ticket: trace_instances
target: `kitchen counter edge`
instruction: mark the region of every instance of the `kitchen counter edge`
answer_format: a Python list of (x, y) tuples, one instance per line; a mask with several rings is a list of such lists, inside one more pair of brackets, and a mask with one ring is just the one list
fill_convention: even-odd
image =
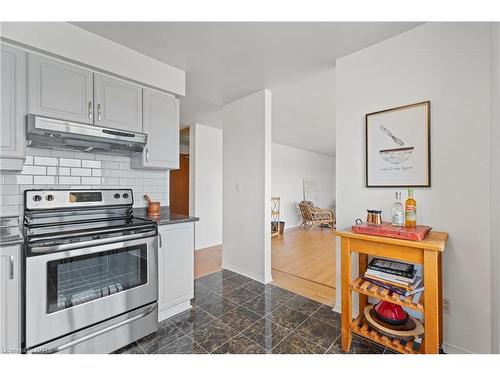
[(182, 223), (199, 221), (198, 217), (189, 216), (170, 212), (169, 207), (161, 207), (160, 215), (156, 216), (151, 216), (147, 214), (147, 208), (134, 208), (133, 213), (134, 217), (139, 218), (156, 221), (158, 225), (169, 225)]
[[(2, 227), (2, 235), (0, 235), (0, 247), (5, 247), (18, 245), (22, 245), (24, 242), (24, 238), (22, 234), (22, 227), (20, 223), (22, 223), (22, 217), (15, 215), (8, 215), (4, 216), (0, 216), (0, 227)], [(10, 225), (4, 226), (4, 221), (14, 220), (17, 221), (17, 225)], [(6, 236), (4, 232), (8, 232), (8, 228), (16, 228), (13, 235), (8, 235)]]
[(5, 239), (0, 239), (0, 247), (5, 247), (9, 246), (20, 245), (24, 243), (24, 238), (21, 236), (17, 238), (4, 240)]

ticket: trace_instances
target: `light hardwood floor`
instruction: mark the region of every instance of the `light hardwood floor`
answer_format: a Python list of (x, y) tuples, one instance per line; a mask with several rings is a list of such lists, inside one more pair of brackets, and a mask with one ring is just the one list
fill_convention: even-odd
[[(294, 229), (286, 232), (281, 236), (272, 237), (272, 268), (273, 284), (322, 303), (333, 306), (335, 301), (335, 282), (336, 278), (335, 261), (335, 232), (330, 229), (315, 228), (310, 231), (298, 229)], [(195, 279), (221, 270), (222, 245), (195, 251)]]
[(220, 246), (216, 246), (195, 251), (195, 258), (194, 275), (195, 279), (221, 270), (222, 250), (222, 245), (218, 245)]
[(299, 229), (294, 229), (287, 231), (281, 236), (272, 237), (272, 269), (273, 283), (281, 287), (328, 305), (333, 306), (335, 301), (336, 264), (335, 259), (335, 230), (315, 228), (310, 231)]

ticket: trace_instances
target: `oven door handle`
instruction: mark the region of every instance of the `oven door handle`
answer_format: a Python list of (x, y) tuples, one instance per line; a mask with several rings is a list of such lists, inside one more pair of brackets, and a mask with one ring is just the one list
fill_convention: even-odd
[[(86, 235), (90, 235), (106, 233), (110, 233), (119, 231), (119, 229), (114, 228), (112, 229), (102, 229), (87, 231), (85, 233)], [(42, 238), (49, 240), (56, 240), (62, 238), (67, 238), (69, 234), (54, 234), (56, 235), (52, 235), (46, 236), (45, 234)], [(32, 241), (36, 241), (38, 237), (33, 237), (36, 238)], [(136, 228), (134, 229), (138, 229), (140, 228)]]
[(75, 249), (106, 244), (126, 241), (155, 236), (157, 235), (157, 230), (152, 230), (146, 232), (135, 234), (127, 235), (116, 237), (79, 242), (74, 243), (57, 245), (51, 246), (34, 246), (30, 248), (31, 253), (38, 254), (43, 254)]
[(157, 305), (152, 305), (146, 310), (139, 314), (135, 316), (113, 325), (75, 340), (65, 344), (49, 350), (46, 353), (50, 354), (57, 353), (89, 340), (100, 335), (135, 321), (144, 317), (152, 313), (155, 309)]

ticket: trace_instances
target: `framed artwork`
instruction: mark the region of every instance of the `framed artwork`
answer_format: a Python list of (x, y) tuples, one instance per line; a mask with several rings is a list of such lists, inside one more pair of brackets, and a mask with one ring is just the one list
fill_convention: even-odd
[(366, 114), (366, 127), (365, 131), (366, 143), (366, 187), (431, 187), (430, 160), (430, 101), (413, 104), (372, 113)]

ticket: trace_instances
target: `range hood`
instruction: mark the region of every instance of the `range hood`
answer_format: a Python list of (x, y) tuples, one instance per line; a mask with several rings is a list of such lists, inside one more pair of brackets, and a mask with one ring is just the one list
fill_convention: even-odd
[(61, 120), (38, 116), (29, 113), (27, 124), (27, 134), (28, 146), (43, 148), (48, 148), (54, 150), (67, 150), (83, 152), (90, 152), (120, 155), (133, 155), (142, 152), (147, 142), (147, 135), (142, 133), (128, 132), (104, 127)]

